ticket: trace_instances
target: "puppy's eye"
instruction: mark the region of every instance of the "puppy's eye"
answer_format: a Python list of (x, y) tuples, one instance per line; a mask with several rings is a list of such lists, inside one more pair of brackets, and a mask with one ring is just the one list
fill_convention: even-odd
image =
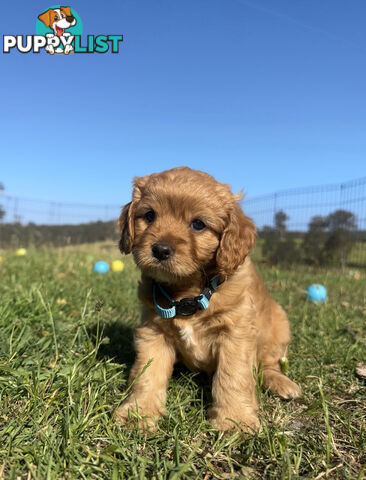
[(206, 227), (205, 223), (198, 219), (194, 219), (191, 224), (191, 228), (196, 231), (200, 231), (204, 229)]
[(63, 18), (65, 18), (67, 17), (63, 14), (61, 14), (62, 19)]
[(59, 20), (59, 18), (56, 14), (55, 19), (55, 21)]
[(150, 210), (144, 214), (144, 218), (146, 221), (146, 222), (150, 224), (151, 223), (155, 220), (156, 215), (154, 211), (155, 210)]

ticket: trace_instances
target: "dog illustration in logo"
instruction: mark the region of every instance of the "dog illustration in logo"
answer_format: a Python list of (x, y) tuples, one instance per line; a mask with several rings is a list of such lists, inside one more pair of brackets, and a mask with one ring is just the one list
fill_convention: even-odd
[[(69, 7), (60, 6), (59, 8), (51, 8), (38, 16), (38, 19), (44, 23), (48, 27), (52, 29), (54, 33), (47, 33), (46, 36), (48, 40), (48, 44), (45, 49), (50, 54), (58, 53), (58, 54), (62, 53), (69, 54), (73, 50), (73, 46), (67, 43), (68, 38), (72, 34), (64, 30), (76, 25), (77, 21), (71, 12), (71, 8)], [(52, 37), (59, 37), (64, 39), (65, 45), (64, 49), (60, 48), (55, 49), (52, 43)]]

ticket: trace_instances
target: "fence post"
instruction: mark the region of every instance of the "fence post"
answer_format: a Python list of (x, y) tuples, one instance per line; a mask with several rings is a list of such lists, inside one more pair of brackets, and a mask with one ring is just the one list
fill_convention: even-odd
[(274, 197), (273, 214), (273, 218), (272, 223), (273, 221), (273, 226), (275, 229), (275, 216), (277, 212), (277, 201), (278, 193), (276, 193), (278, 192), (274, 193)]
[(341, 183), (343, 184), (340, 184), (340, 196), (339, 200), (340, 204), (340, 209), (344, 204), (344, 196), (345, 184)]
[(16, 223), (18, 219), (18, 198), (15, 197), (14, 200), (14, 209), (13, 211), (14, 223)]

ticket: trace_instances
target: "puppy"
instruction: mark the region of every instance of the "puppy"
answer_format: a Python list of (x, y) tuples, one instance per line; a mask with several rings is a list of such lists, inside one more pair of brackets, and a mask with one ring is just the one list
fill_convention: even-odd
[(141, 272), (139, 295), (142, 305), (142, 322), (135, 332), (135, 345), (137, 357), (130, 374), (130, 382), (134, 381), (130, 395), (115, 413), (116, 422), (124, 423), (129, 420), (133, 411), (138, 411), (140, 425), (150, 428), (165, 411), (166, 390), (175, 362), (181, 361), (192, 370), (213, 373), (212, 390), (213, 405), (209, 412), (210, 422), (219, 430), (225, 431), (238, 426), (245, 431), (256, 431), (259, 427), (258, 410), (253, 369), (260, 365), (264, 386), (285, 399), (296, 398), (301, 394), (300, 387), (281, 372), (279, 360), (285, 356), (290, 337), (289, 325), (285, 312), (269, 296), (248, 255), (254, 244), (256, 232), (255, 225), (243, 212), (239, 204), (240, 196), (233, 194), (228, 186), (218, 182), (208, 174), (184, 166), (148, 176), (135, 178), (132, 201), (123, 207), (119, 222), (121, 232), (120, 249), (125, 254), (132, 252), (135, 261)]
[[(46, 34), (46, 38), (50, 39), (55, 36), (67, 38), (72, 34), (64, 31), (68, 28), (75, 25), (77, 21), (71, 12), (71, 7), (66, 7), (61, 6), (55, 9), (51, 8), (46, 11), (38, 16), (38, 19), (44, 23), (45, 25), (53, 30), (53, 33)], [(73, 50), (73, 46), (71, 44), (67, 44), (64, 49), (58, 48), (55, 50), (52, 44), (47, 44), (46, 51), (51, 54), (58, 53), (62, 53), (69, 54)]]

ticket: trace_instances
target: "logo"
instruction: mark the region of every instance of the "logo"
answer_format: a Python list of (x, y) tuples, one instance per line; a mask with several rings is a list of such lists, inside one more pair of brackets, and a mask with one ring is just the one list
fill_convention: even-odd
[(83, 25), (81, 18), (75, 10), (68, 6), (54, 5), (38, 15), (36, 26), (36, 35), (3, 35), (3, 53), (9, 54), (13, 49), (21, 53), (38, 53), (42, 50), (51, 55), (57, 54), (84, 53), (107, 53), (109, 50), (112, 53), (119, 53), (119, 45), (123, 40), (123, 35), (87, 35), (86, 43), (84, 46), (82, 41)]

